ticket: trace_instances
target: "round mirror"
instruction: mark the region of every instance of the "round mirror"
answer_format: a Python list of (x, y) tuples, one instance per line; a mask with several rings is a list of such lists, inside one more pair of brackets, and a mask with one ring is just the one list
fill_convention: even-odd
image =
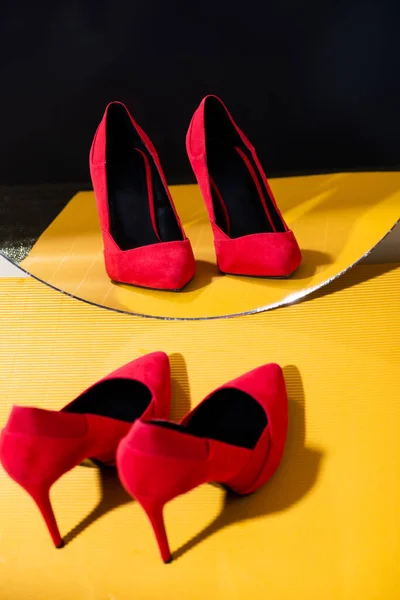
[(266, 279), (223, 275), (217, 270), (211, 231), (201, 195), (196, 185), (171, 186), (171, 192), (187, 235), (191, 241), (197, 263), (196, 275), (189, 285), (180, 292), (153, 291), (110, 282), (104, 268), (101, 237), (94, 196), (92, 191), (77, 192), (72, 188), (49, 188), (11, 192), (2, 197), (2, 253), (35, 277), (61, 291), (80, 299), (109, 309), (153, 317), (175, 319), (199, 319), (224, 317), (261, 311), (281, 306), (301, 298), (335, 278), (362, 258), (382, 239), (398, 220), (400, 209), (400, 173), (347, 173), (271, 179), (271, 187), (286, 221), (297, 237), (303, 256), (301, 267), (288, 279)]

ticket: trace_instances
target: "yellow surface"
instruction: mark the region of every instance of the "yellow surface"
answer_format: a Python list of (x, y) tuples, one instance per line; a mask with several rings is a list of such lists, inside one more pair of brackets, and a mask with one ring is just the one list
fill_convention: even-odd
[(0, 312), (2, 335), (0, 341), (0, 426), (4, 423), (13, 403), (59, 408), (97, 378), (138, 355), (163, 348), (171, 357), (174, 387), (172, 416), (177, 419), (214, 387), (247, 370), (273, 359), (283, 366), (290, 399), (290, 426), (287, 446), (280, 470), (262, 490), (246, 498), (226, 500), (223, 490), (207, 484), (168, 504), (165, 515), (172, 548), (179, 557), (169, 565), (161, 564), (153, 534), (141, 508), (125, 494), (112, 474), (101, 477), (96, 468), (78, 467), (57, 482), (52, 495), (57, 518), (68, 543), (63, 550), (54, 550), (33, 501), (0, 469), (0, 600), (68, 600), (223, 599), (314, 600), (398, 600), (400, 596), (400, 345), (400, 268), (365, 266), (356, 268), (329, 287), (322, 296), (282, 310), (225, 320), (188, 322), (157, 321), (112, 313), (79, 302), (31, 280), (1, 281)]
[(180, 293), (155, 292), (111, 283), (104, 270), (101, 239), (93, 194), (89, 192), (77, 194), (40, 238), (22, 264), (24, 268), (40, 279), (79, 298), (114, 309), (140, 314), (178, 318), (197, 318), (236, 314), (269, 307), (290, 301), (322, 285), (352, 265), (377, 244), (394, 225), (400, 216), (400, 173), (360, 173), (356, 174), (335, 174), (270, 180), (271, 185), (289, 226), (293, 228), (303, 253), (303, 264), (290, 280), (278, 280), (223, 276), (217, 271), (211, 232), (198, 186), (191, 185), (170, 187), (186, 232), (192, 243), (197, 261), (197, 273), (195, 279)]

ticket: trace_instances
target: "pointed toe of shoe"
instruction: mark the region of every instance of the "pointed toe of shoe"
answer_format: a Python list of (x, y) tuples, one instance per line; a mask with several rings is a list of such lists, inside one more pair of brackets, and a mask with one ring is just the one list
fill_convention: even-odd
[(232, 381), (226, 384), (222, 387), (233, 387), (241, 390), (254, 398), (265, 407), (270, 403), (271, 399), (279, 398), (279, 402), (286, 402), (286, 391), (282, 368), (277, 363), (268, 363), (252, 370)]
[(186, 286), (193, 277), (195, 272), (195, 262), (190, 242), (187, 238), (181, 241), (162, 242), (126, 251), (105, 251), (106, 270), (109, 276), (113, 281), (150, 289), (170, 291), (177, 291)]
[(155, 378), (169, 378), (170, 370), (168, 355), (161, 351), (155, 351), (139, 357), (113, 371), (104, 377), (104, 380), (117, 378), (138, 379), (142, 378), (143, 375), (146, 374)]
[(157, 351), (145, 355), (137, 359), (133, 363), (133, 370), (132, 374), (135, 379), (138, 373), (140, 373), (143, 379), (151, 381), (152, 385), (158, 388), (162, 389), (166, 387), (170, 380), (170, 365), (168, 355), (161, 351)]
[(151, 393), (152, 402), (142, 416), (144, 418), (150, 418), (154, 417), (163, 418), (168, 418), (170, 409), (171, 391), (171, 380), (170, 365), (168, 355), (161, 351), (156, 351), (142, 356), (130, 362), (109, 374), (103, 379), (117, 379), (119, 378), (135, 380), (145, 385)]
[(292, 230), (280, 233), (266, 233), (254, 234), (238, 238), (216, 237), (215, 243), (218, 265), (221, 271), (228, 274), (243, 275), (259, 277), (288, 277), (297, 269), (301, 262), (301, 252)]

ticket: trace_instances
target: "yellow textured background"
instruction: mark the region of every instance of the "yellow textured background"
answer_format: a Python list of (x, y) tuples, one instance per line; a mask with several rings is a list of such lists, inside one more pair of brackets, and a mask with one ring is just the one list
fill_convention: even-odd
[(37, 509), (26, 494), (0, 470), (0, 600), (128, 600), (190, 598), (297, 600), (397, 600), (400, 596), (400, 344), (400, 268), (385, 266), (358, 266), (312, 300), (272, 312), (226, 320), (191, 322), (157, 321), (108, 312), (64, 296), (32, 280), (2, 280), (0, 287), (0, 379), (1, 383), (0, 426), (4, 424), (12, 403), (58, 408), (104, 374), (143, 353), (162, 348), (170, 355), (174, 380), (173, 417), (178, 418), (217, 385), (264, 362), (275, 361), (283, 365), (290, 399), (290, 424), (288, 441), (281, 469), (263, 489), (248, 498), (226, 499), (224, 491), (208, 484), (168, 504), (165, 519), (176, 560), (167, 566), (161, 563), (151, 529), (140, 507), (124, 493), (112, 471), (101, 474), (96, 468), (77, 467), (55, 484), (52, 495), (56, 515), (68, 545), (61, 550), (54, 550)]

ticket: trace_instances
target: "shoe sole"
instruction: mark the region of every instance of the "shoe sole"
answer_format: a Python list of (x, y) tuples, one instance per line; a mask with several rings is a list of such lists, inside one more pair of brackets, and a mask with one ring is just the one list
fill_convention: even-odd
[(254, 279), (264, 279), (283, 280), (291, 278), (294, 275), (298, 269), (298, 266), (294, 271), (287, 275), (278, 276), (258, 275), (254, 275), (244, 274), (225, 272), (220, 269), (219, 270), (222, 275), (229, 275), (237, 277), (246, 277)]
[(189, 283), (190, 284), (194, 277), (192, 277), (185, 285), (180, 288), (171, 289), (163, 288), (154, 288), (131, 283), (124, 282), (111, 279), (111, 283), (119, 285), (117, 284), (125, 285), (136, 288), (146, 290), (162, 292), (171, 292), (176, 293), (181, 291), (188, 287)]

